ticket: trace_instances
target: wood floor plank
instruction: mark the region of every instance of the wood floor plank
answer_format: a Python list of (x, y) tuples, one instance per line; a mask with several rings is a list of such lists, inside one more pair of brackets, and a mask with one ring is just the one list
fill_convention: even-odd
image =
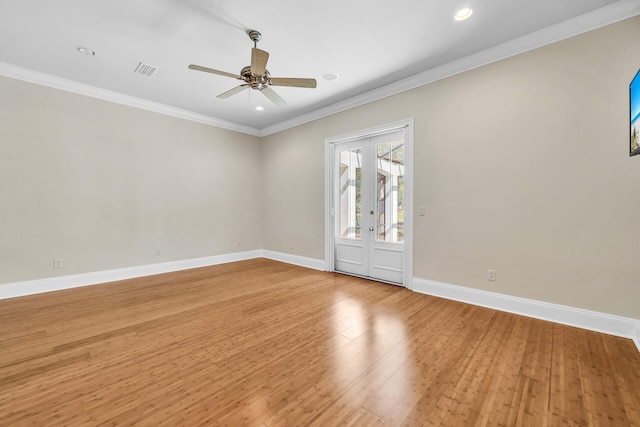
[(414, 426), (611, 425), (640, 426), (640, 355), (632, 341), (415, 293), (401, 288), (342, 275), (311, 270), (264, 259), (246, 261), (0, 301), (0, 426), (32, 425), (220, 425), (279, 426), (283, 425)]
[(617, 337), (602, 334), (602, 338), (610, 361), (610, 366), (615, 382), (616, 388), (620, 394), (622, 402), (623, 410), (628, 420), (630, 425), (640, 425), (640, 394), (628, 392), (640, 384), (640, 364), (634, 362), (637, 354), (637, 350), (631, 341)]
[(563, 425), (586, 426), (587, 424), (582, 382), (580, 360), (578, 350), (577, 329), (562, 325), (554, 325), (552, 361), (552, 373), (551, 377), (548, 419), (548, 425)]
[[(611, 360), (604, 344), (604, 335), (593, 332), (580, 330), (577, 333), (579, 342), (578, 351), (580, 359), (583, 394), (588, 424), (608, 426), (621, 425), (634, 425), (625, 407), (625, 400), (623, 396), (626, 392), (616, 381), (616, 376), (613, 366), (617, 361)], [(636, 382), (630, 377), (631, 382)]]

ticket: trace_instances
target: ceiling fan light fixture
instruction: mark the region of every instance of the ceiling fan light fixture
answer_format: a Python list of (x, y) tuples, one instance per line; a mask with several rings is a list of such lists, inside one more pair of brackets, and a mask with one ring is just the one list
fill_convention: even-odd
[(454, 15), (454, 19), (457, 21), (463, 21), (467, 19), (473, 14), (473, 10), (470, 8), (464, 8), (460, 10)]

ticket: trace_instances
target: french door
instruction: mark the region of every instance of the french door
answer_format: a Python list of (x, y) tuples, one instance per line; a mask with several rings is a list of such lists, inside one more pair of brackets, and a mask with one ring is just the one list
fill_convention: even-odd
[(393, 131), (335, 144), (333, 148), (333, 190), (334, 270), (403, 285), (405, 258), (405, 197), (405, 128)]

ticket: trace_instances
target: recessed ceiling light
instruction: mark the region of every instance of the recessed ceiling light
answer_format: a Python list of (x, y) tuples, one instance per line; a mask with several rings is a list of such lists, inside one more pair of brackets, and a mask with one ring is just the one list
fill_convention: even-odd
[(463, 21), (467, 19), (472, 15), (473, 11), (471, 8), (464, 8), (460, 10), (454, 15), (454, 19), (457, 21)]
[(328, 81), (337, 80), (339, 77), (340, 76), (336, 73), (328, 73), (323, 75), (323, 79)]
[(257, 111), (263, 111), (264, 109), (264, 107), (262, 106), (256, 106), (255, 109)]
[(80, 46), (75, 49), (80, 53), (84, 55), (90, 56), (94, 56), (95, 54), (95, 52), (89, 48), (83, 47)]

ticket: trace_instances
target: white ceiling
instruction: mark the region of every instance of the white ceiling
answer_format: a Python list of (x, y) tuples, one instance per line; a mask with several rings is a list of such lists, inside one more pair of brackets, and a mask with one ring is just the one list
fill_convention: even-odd
[[(334, 0), (314, 1), (288, 0), (261, 1), (185, 0), (0, 0), (0, 74), (24, 79), (258, 135), (267, 133), (418, 85), (607, 24), (640, 14), (640, 0), (368, 0)], [(217, 99), (217, 95), (240, 83), (231, 78), (189, 70), (187, 66), (193, 63), (237, 74), (250, 62), (251, 41), (245, 32), (257, 28), (264, 36), (258, 47), (270, 53), (268, 68), (272, 76), (316, 78), (319, 84), (316, 89), (279, 87), (274, 89), (289, 103), (283, 107), (275, 107), (258, 91), (245, 91), (228, 99)], [(475, 11), (466, 22), (454, 22), (453, 15), (458, 9), (469, 6)], [(158, 67), (150, 78), (133, 72), (140, 61)], [(76, 52), (79, 45), (95, 50), (95, 56), (86, 56)], [(322, 79), (326, 73), (338, 73), (341, 78), (331, 81)], [(264, 105), (265, 111), (254, 111), (256, 105)]]

